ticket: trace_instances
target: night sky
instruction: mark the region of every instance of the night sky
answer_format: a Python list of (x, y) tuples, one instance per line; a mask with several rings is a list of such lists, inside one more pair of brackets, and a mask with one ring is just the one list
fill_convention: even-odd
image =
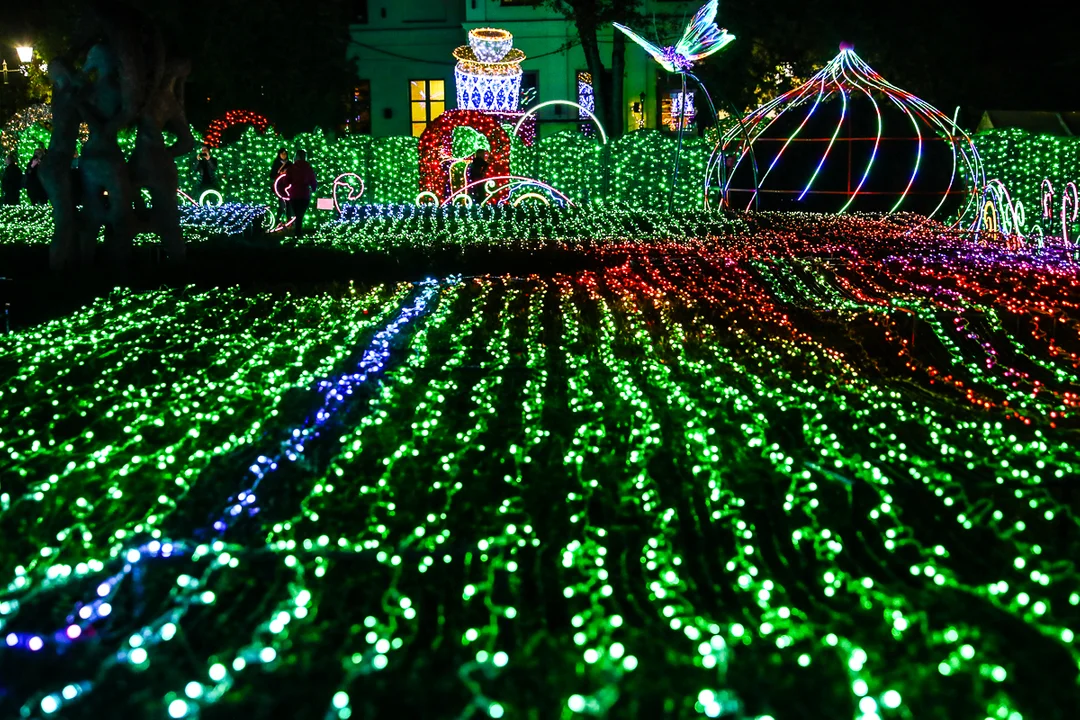
[(1062, 20), (1065, 3), (1058, 0), (1026, 6), (1037, 11), (1033, 13), (1017, 3), (1003, 4), (961, 0), (913, 0), (909, 2), (828, 2), (812, 3), (824, 18), (834, 16), (838, 27), (865, 57), (875, 54), (874, 42), (880, 40), (889, 50), (889, 61), (897, 66), (897, 71), (932, 71), (940, 76), (940, 85), (931, 92), (915, 87), (906, 88), (918, 94), (941, 94), (936, 99), (942, 106), (960, 104), (986, 109), (1075, 110), (1079, 105), (1073, 88), (1079, 67), (1074, 28)]

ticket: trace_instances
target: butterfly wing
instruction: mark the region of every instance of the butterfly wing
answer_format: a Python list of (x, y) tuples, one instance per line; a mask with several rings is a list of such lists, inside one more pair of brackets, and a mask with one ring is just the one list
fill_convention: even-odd
[(710, 0), (705, 5), (701, 7), (691, 20), (682, 37), (675, 47), (677, 53), (691, 61), (695, 61), (717, 52), (736, 38), (716, 25), (715, 20), (718, 10), (718, 0)]
[(618, 23), (612, 23), (614, 27), (621, 31), (634, 42), (644, 49), (662, 66), (669, 72), (674, 72), (674, 69), (670, 61), (664, 57), (662, 50), (652, 43), (646, 40), (632, 31), (628, 28)]
[(714, 24), (718, 10), (719, 0), (708, 0), (697, 12), (691, 20), (685, 33), (684, 32), (684, 41), (695, 26), (705, 27)]

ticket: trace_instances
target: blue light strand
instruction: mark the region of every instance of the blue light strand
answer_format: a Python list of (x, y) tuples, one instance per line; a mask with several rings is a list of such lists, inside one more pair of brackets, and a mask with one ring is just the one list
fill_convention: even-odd
[(231, 202), (218, 206), (184, 204), (180, 206), (180, 227), (212, 229), (230, 236), (244, 233), (250, 229), (269, 211), (265, 205), (253, 205), (235, 202)]
[[(342, 408), (347, 396), (351, 396), (358, 387), (384, 370), (390, 356), (390, 342), (410, 323), (425, 312), (442, 287), (442, 283), (429, 279), (420, 283), (422, 289), (411, 306), (404, 308), (393, 321), (375, 335), (355, 371), (340, 377), (335, 381), (323, 380), (318, 384), (319, 391), (325, 391), (322, 406), (300, 426), (292, 430), (288, 439), (281, 443), (278, 454), (272, 458), (261, 454), (248, 470), (256, 478), (251, 486), (230, 499), (223, 516), (213, 524), (214, 530), (222, 534), (243, 515), (252, 516), (258, 512), (255, 493), (266, 476), (280, 468), (282, 460), (295, 462), (304, 456), (305, 445), (319, 437), (325, 424)], [(457, 283), (460, 277), (450, 277), (444, 283)]]
[[(223, 516), (213, 524), (214, 531), (223, 532), (241, 517), (246, 507), (248, 517), (258, 513), (255, 492), (265, 477), (278, 469), (283, 458), (293, 463), (304, 456), (304, 443), (318, 438), (327, 422), (344, 406), (344, 402), (360, 385), (380, 375), (387, 366), (390, 356), (390, 344), (410, 323), (426, 312), (443, 287), (461, 281), (461, 276), (451, 276), (442, 281), (428, 279), (418, 284), (421, 289), (410, 306), (404, 307), (394, 319), (374, 336), (354, 372), (343, 375), (333, 380), (325, 379), (318, 382), (317, 389), (324, 393), (322, 405), (300, 426), (293, 429), (273, 459), (261, 455), (248, 470), (257, 477), (250, 487), (229, 500)], [(123, 581), (142, 560), (189, 555), (195, 560), (212, 550), (217, 553), (227, 549), (223, 542), (215, 541), (211, 548), (183, 541), (161, 541), (156, 539), (118, 553), (124, 560), (123, 568), (97, 585), (94, 600), (77, 604), (63, 628), (52, 633), (7, 633), (4, 639), (6, 648), (39, 652), (47, 646), (62, 647), (93, 635), (87, 631), (93, 623), (110, 615), (112, 610), (111, 601), (118, 592)], [(194, 600), (194, 595), (167, 613), (166, 624), (178, 622)], [(201, 586), (199, 582), (193, 579), (181, 586), (191, 591)], [(19, 600), (7, 601), (10, 610), (18, 610)], [(54, 585), (45, 583), (34, 595), (47, 591)], [(122, 651), (116, 660), (125, 661), (127, 653)], [(60, 707), (60, 698), (49, 695), (50, 699)], [(237, 551), (243, 548), (228, 548)]]
[[(119, 555), (125, 560), (121, 569), (97, 585), (94, 600), (77, 604), (75, 610), (67, 616), (64, 628), (49, 634), (8, 632), (5, 636), (4, 643), (7, 648), (39, 652), (47, 646), (66, 646), (89, 635), (88, 630), (93, 623), (110, 615), (112, 610), (111, 602), (123, 580), (133, 571), (135, 564), (146, 558), (165, 558), (189, 554), (193, 548), (189, 543), (161, 541), (155, 539), (137, 547), (129, 548)], [(12, 611), (25, 601), (6, 601)], [(52, 584), (44, 584), (34, 595), (51, 590)], [(68, 572), (62, 579), (70, 577)]]

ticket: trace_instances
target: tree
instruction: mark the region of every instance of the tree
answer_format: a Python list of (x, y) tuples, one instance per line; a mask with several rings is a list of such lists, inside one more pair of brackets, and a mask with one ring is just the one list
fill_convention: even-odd
[[(147, 3), (125, 0), (160, 26), (171, 49), (193, 61), (187, 88), (188, 117), (199, 127), (233, 109), (248, 109), (267, 116), (284, 133), (289, 135), (319, 126), (332, 127), (342, 121), (342, 98), (356, 75), (346, 56), (353, 3), (348, 0), (331, 0), (299, 6), (290, 0), (262, 0), (258, 4), (197, 0)], [(58, 56), (70, 46), (92, 40), (87, 34), (84, 0), (44, 0), (36, 3), (24, 3), (16, 11), (45, 60)]]
[(614, 21), (633, 27), (641, 18), (642, 0), (546, 0), (545, 5), (559, 12), (575, 23), (588, 70), (592, 78), (595, 112), (610, 135), (616, 136), (622, 133), (624, 126), (622, 88), (625, 72), (625, 37), (619, 31), (613, 34), (610, 81), (600, 53), (599, 44), (600, 30)]
[(355, 75), (346, 58), (351, 3), (341, 0), (313, 3), (300, 7), (288, 0), (264, 0), (257, 5), (203, 0), (189, 0), (183, 3), (156, 3), (147, 13), (171, 30), (173, 44), (191, 57), (193, 70), (188, 86), (189, 116), (202, 125), (232, 109), (248, 109), (267, 116), (283, 133), (290, 135), (319, 126), (332, 127), (342, 121), (341, 100)]
[(717, 21), (737, 38), (728, 48), (702, 62), (695, 71), (713, 94), (719, 110), (745, 112), (758, 106), (810, 76), (836, 53), (828, 50), (830, 35), (836, 32), (809, 3), (793, 0), (742, 0), (722, 5)]

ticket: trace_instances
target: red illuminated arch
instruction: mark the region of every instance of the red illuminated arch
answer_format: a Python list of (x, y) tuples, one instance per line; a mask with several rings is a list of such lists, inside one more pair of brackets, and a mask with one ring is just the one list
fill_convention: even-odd
[(261, 133), (266, 131), (272, 124), (266, 117), (248, 110), (230, 110), (223, 116), (212, 121), (209, 125), (203, 140), (204, 145), (214, 148), (220, 148), (223, 132), (233, 126), (247, 124), (253, 126)]
[[(449, 196), (449, 167), (445, 161), (451, 157), (454, 128), (461, 126), (470, 127), (486, 137), (491, 149), (488, 160), (488, 175), (494, 177), (510, 175), (510, 139), (497, 120), (487, 113), (472, 110), (452, 109), (444, 112), (428, 125), (419, 140), (420, 189), (435, 194), (441, 202)], [(497, 202), (505, 199), (506, 191), (501, 191), (493, 200)]]

